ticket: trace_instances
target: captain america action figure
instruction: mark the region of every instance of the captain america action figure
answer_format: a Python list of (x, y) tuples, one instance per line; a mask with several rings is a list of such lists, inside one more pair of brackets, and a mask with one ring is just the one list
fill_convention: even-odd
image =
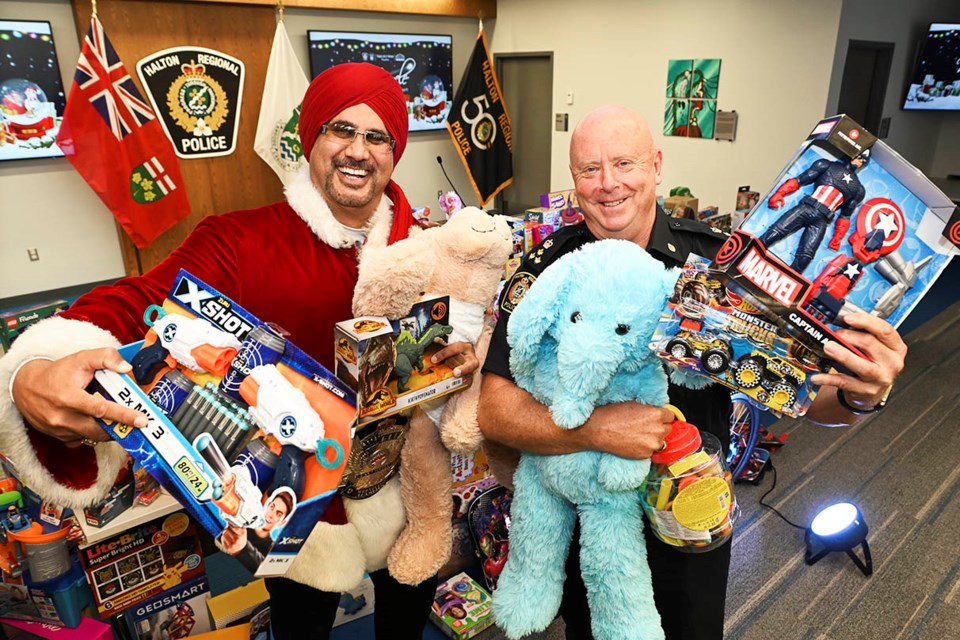
[(814, 184), (815, 188), (812, 194), (804, 196), (798, 204), (787, 212), (761, 235), (759, 239), (767, 248), (803, 228), (791, 267), (801, 274), (805, 270), (815, 255), (836, 212), (837, 216), (834, 234), (829, 246), (836, 251), (851, 224), (851, 217), (865, 195), (865, 190), (857, 176), (858, 171), (868, 164), (870, 151), (866, 150), (853, 159), (833, 161), (822, 159), (815, 161), (811, 166), (796, 177), (785, 181), (768, 200), (768, 206), (772, 209), (778, 209), (783, 206), (785, 196), (795, 192), (802, 186)]

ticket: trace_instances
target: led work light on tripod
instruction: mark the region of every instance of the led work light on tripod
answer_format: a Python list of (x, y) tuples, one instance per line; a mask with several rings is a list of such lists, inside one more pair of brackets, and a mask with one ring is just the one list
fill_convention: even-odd
[[(834, 504), (820, 511), (814, 518), (805, 535), (806, 551), (804, 560), (810, 566), (831, 552), (844, 551), (867, 577), (872, 574), (872, 559), (866, 539), (868, 528), (860, 511), (853, 503), (844, 502)], [(853, 551), (858, 545), (863, 549), (864, 560), (860, 559)]]

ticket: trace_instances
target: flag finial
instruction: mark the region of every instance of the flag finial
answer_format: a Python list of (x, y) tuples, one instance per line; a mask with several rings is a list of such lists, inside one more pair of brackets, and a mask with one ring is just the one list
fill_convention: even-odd
[(92, 12), (93, 16), (97, 15), (97, 0), (91, 0)]
[(283, 19), (283, 16), (284, 8), (282, 0), (278, 0), (277, 3), (277, 10), (279, 17), (279, 19), (282, 23)]

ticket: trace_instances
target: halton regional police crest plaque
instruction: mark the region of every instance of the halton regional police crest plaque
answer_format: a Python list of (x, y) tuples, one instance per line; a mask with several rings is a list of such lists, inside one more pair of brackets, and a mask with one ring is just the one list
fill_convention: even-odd
[(173, 142), (177, 155), (182, 158), (197, 158), (229, 155), (235, 150), (245, 68), (242, 61), (221, 52), (199, 47), (177, 47), (160, 51), (137, 62), (136, 67), (139, 78), (166, 132)]

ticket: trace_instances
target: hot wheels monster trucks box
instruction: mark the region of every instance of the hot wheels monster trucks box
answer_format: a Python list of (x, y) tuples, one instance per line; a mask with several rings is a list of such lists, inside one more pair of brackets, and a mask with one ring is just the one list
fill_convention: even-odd
[[(799, 373), (829, 368), (822, 347), (830, 339), (861, 353), (837, 334), (845, 313), (860, 310), (878, 316), (897, 326), (915, 306), (957, 252), (959, 235), (954, 204), (925, 177), (894, 151), (847, 116), (835, 116), (819, 123), (763, 198), (718, 253), (707, 272), (684, 272), (709, 290), (690, 296), (671, 310), (674, 326), (659, 333), (660, 347), (666, 349), (669, 331), (694, 331), (688, 337), (701, 343), (690, 346), (688, 357), (698, 361), (716, 340), (726, 340), (727, 320), (715, 321), (708, 309), (727, 315), (731, 299), (750, 308), (749, 316), (757, 319), (761, 340), (755, 341), (756, 357), (744, 359), (747, 368), (732, 368), (710, 375), (743, 390), (771, 388), (753, 393), (762, 403), (792, 415), (801, 415), (810, 403), (802, 388), (795, 395), (778, 386), (776, 395), (784, 402), (768, 401), (775, 382), (805, 381)], [(738, 365), (741, 355), (733, 353), (733, 363)], [(674, 343), (676, 355), (686, 351)], [(732, 298), (713, 295), (721, 290)], [(688, 281), (688, 292), (698, 288)]]
[(668, 300), (650, 344), (660, 356), (690, 373), (704, 375), (740, 391), (777, 412), (793, 416), (802, 415), (815, 398), (816, 390), (808, 382), (808, 376), (829, 365), (824, 359), (785, 332), (761, 305), (711, 267), (707, 259), (691, 254), (683, 267), (673, 293)]
[(357, 393), (358, 426), (380, 419), (469, 386), (472, 380), (471, 376), (454, 376), (454, 367), (460, 362), (449, 360), (434, 364), (430, 358), (446, 344), (447, 338), (453, 331), (449, 323), (449, 297), (442, 297), (417, 302), (405, 317), (395, 320), (374, 316), (365, 316), (338, 323), (335, 328), (336, 375)]
[(283, 575), (334, 495), (345, 467), (356, 410), (355, 393), (273, 328), (189, 273), (181, 270), (163, 306), (152, 305), (144, 315), (151, 328), (143, 342), (122, 347), (121, 354), (133, 364), (130, 376), (104, 370), (96, 372), (89, 390), (143, 412), (149, 424), (142, 428), (104, 423), (105, 430), (189, 511), (196, 521), (215, 537), (219, 546), (258, 576)]

